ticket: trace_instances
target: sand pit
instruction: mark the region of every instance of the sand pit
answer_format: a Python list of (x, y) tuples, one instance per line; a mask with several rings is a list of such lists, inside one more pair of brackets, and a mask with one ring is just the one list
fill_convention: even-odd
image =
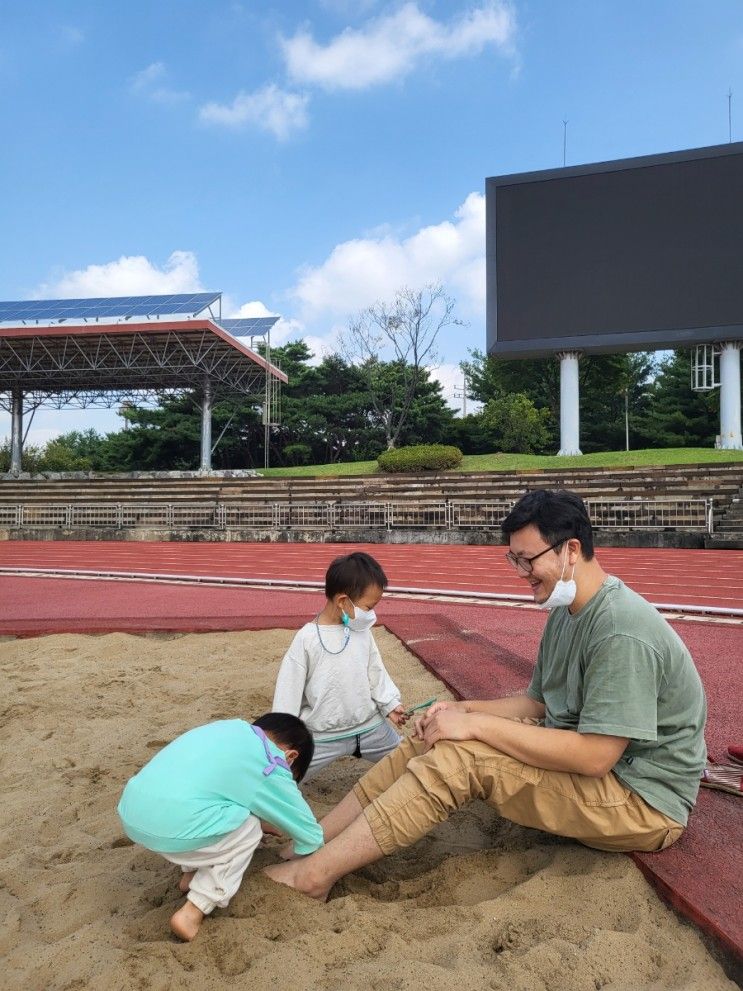
[[(473, 804), (414, 847), (344, 880), (323, 906), (267, 881), (257, 868), (276, 859), (273, 839), (259, 852), (230, 908), (215, 913), (192, 945), (179, 944), (169, 935), (168, 918), (179, 902), (176, 868), (124, 839), (115, 809), (123, 783), (162, 745), (187, 728), (218, 718), (257, 715), (269, 707), (278, 663), (293, 634), (289, 630), (145, 638), (122, 634), (95, 637), (70, 635), (0, 642), (0, 664), (4, 685), (0, 716), (0, 751), (3, 804), (0, 822), (0, 986), (6, 991), (106, 991), (243, 988), (258, 991), (317, 989), (507, 989), (515, 991), (594, 991), (598, 989), (734, 989), (693, 928), (677, 919), (658, 899), (628, 857), (602, 854), (500, 821), (483, 805)], [(410, 704), (446, 691), (393, 636), (381, 629), (376, 636), (390, 671)], [(345, 793), (365, 764), (345, 759), (306, 786), (307, 799), (320, 816)]]

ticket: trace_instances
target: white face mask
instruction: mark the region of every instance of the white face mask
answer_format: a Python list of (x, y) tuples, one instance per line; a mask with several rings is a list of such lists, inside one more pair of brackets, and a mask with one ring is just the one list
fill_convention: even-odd
[(363, 632), (373, 627), (377, 620), (376, 614), (374, 610), (365, 610), (354, 604), (355, 616), (352, 618), (342, 610), (342, 621), (345, 626), (356, 632)]
[(577, 588), (574, 578), (575, 565), (573, 568), (573, 573), (570, 580), (565, 581), (564, 576), (567, 559), (567, 544), (565, 553), (561, 578), (557, 581), (548, 599), (539, 604), (540, 608), (547, 609), (551, 609), (560, 606), (569, 606), (574, 602), (577, 592)]

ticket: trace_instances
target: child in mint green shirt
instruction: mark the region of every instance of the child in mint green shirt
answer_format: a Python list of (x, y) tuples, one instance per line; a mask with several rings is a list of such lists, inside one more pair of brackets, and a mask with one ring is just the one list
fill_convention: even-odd
[(323, 832), (297, 786), (306, 772), (314, 752), (313, 738), (300, 718), (284, 713), (267, 713), (252, 724), (240, 719), (217, 721), (186, 732), (167, 745), (127, 783), (117, 810), (128, 837), (182, 867), (180, 890), (187, 894), (186, 903), (171, 917), (171, 927), (177, 936), (190, 942), (196, 935), (205, 915), (217, 907), (226, 907), (238, 888), (267, 824), (292, 837), (296, 854), (311, 854), (323, 844)]

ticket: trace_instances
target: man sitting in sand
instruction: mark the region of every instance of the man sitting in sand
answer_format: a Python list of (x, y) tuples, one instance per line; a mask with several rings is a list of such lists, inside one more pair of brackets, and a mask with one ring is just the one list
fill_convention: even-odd
[(524, 495), (501, 525), (509, 540), (508, 561), (531, 587), (535, 602), (551, 610), (542, 638), (534, 673), (525, 694), (488, 701), (439, 702), (417, 721), (415, 733), (367, 773), (321, 823), (327, 845), (316, 852), (265, 869), (273, 879), (321, 900), (339, 878), (417, 841), (452, 812), (474, 798), (483, 799), (505, 818), (607, 851), (658, 851), (680, 838), (697, 795), (706, 753), (703, 733), (707, 709), (702, 684), (685, 645), (652, 605), (602, 569), (594, 556), (591, 524), (582, 500), (571, 492), (538, 490)]

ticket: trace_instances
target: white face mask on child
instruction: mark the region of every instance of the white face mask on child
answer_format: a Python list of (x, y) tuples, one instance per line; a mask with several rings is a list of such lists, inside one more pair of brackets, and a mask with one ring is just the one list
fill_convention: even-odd
[(564, 560), (561, 578), (557, 581), (548, 599), (539, 604), (540, 608), (547, 609), (551, 609), (560, 606), (570, 606), (574, 601), (577, 593), (577, 589), (574, 577), (575, 566), (573, 566), (573, 574), (567, 582), (564, 579), (565, 568), (567, 563), (567, 546)]
[(342, 621), (344, 625), (356, 632), (363, 632), (373, 627), (377, 620), (376, 614), (374, 610), (365, 610), (354, 604), (355, 615), (352, 619), (345, 611), (342, 611)]

